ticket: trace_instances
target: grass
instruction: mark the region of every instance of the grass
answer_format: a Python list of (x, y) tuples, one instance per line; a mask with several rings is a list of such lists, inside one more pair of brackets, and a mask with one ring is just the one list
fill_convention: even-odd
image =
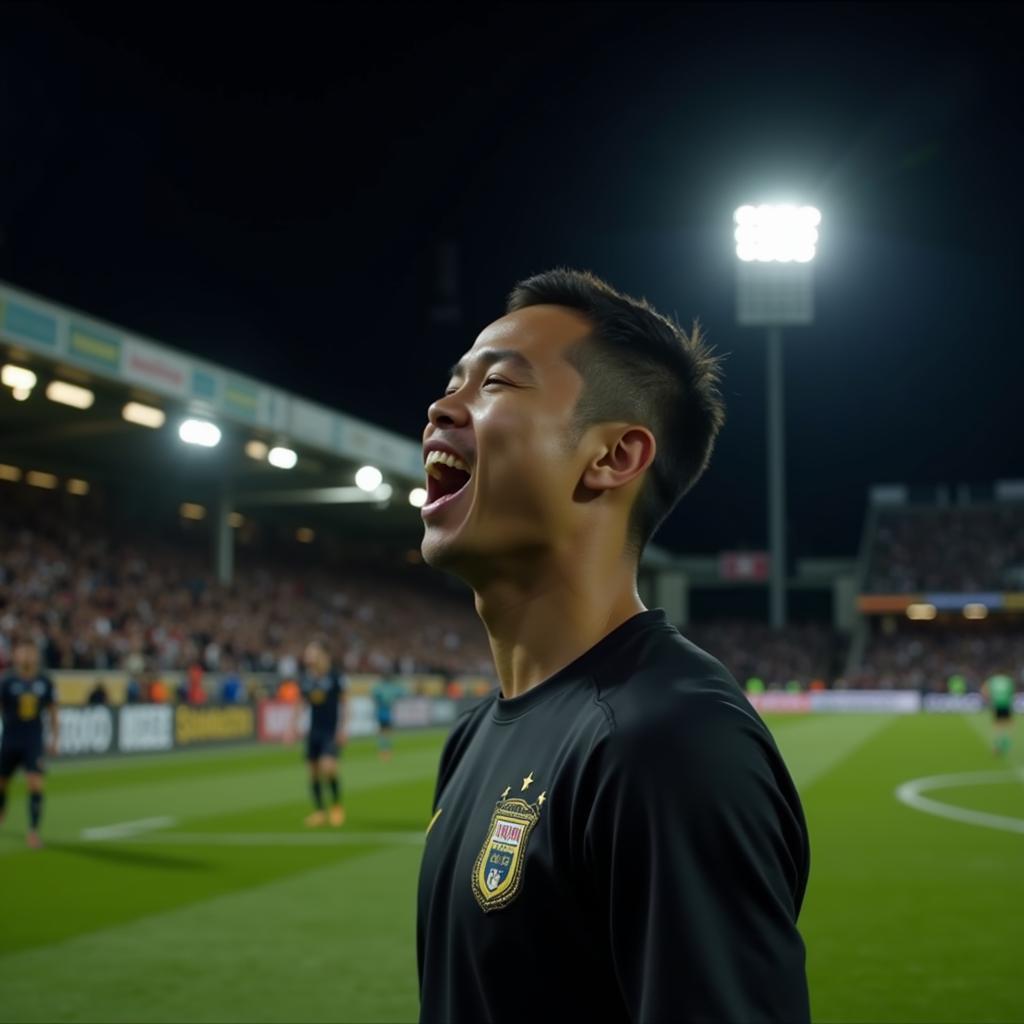
[[(393, 762), (381, 764), (371, 743), (356, 741), (346, 753), (344, 775), (349, 822), (341, 832), (306, 833), (300, 824), (308, 809), (302, 765), (296, 749), (246, 747), (144, 758), (56, 764), (49, 776), (45, 850), (34, 854), (23, 846), (24, 792), (20, 780), (12, 787), (6, 823), (0, 831), (0, 1021), (406, 1021), (417, 1016), (414, 937), (415, 894), (421, 838), (429, 813), (441, 732), (399, 735)], [(989, 751), (986, 719), (923, 715), (778, 718), (769, 721), (803, 796), (812, 838), (812, 877), (802, 919), (816, 1021), (911, 1022), (1024, 1021), (1018, 964), (1024, 949), (1024, 835), (928, 815), (897, 802), (894, 789), (912, 777), (1000, 770)], [(926, 794), (949, 805), (1024, 820), (1024, 775), (1007, 775), (979, 785), (958, 784)], [(157, 817), (173, 819), (162, 827), (121, 838), (86, 839), (82, 830)], [(1022, 765), (1019, 740), (1011, 764)]]

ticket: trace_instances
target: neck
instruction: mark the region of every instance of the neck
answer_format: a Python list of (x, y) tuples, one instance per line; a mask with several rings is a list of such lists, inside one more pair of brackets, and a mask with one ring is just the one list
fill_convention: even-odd
[(490, 574), (487, 582), (474, 585), (476, 608), (486, 628), (504, 698), (520, 696), (547, 679), (579, 657), (625, 621), (645, 609), (636, 590), (636, 565), (631, 559), (601, 557), (600, 545), (593, 544), (585, 551), (554, 553), (549, 550), (530, 560), (518, 559), (513, 571)]

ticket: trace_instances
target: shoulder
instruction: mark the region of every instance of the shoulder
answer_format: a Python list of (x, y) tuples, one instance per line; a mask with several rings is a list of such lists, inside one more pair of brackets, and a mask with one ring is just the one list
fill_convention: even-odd
[(459, 761), (482, 722), (493, 707), (496, 695), (490, 695), (460, 714), (448, 736), (443, 749), (441, 760), (441, 773), (450, 772)]
[(744, 764), (762, 767), (781, 760), (769, 731), (723, 664), (670, 627), (647, 635), (642, 651), (635, 652), (634, 669), (627, 675), (597, 681), (601, 699), (609, 709), (610, 726), (604, 741), (601, 760), (616, 771), (670, 778), (711, 773), (733, 779), (740, 778)]

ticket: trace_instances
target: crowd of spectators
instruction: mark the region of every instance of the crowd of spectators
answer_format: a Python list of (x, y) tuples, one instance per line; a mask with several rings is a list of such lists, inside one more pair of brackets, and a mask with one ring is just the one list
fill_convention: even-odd
[(451, 592), (412, 567), (398, 571), (305, 563), (241, 552), (232, 585), (220, 585), (211, 571), (209, 547), (182, 538), (163, 540), (107, 529), (87, 516), (69, 516), (67, 509), (36, 503), (29, 514), (12, 502), (0, 502), (0, 668), (8, 661), (15, 637), (31, 638), (41, 647), (48, 668), (123, 669), (136, 678), (196, 666), (215, 673), (268, 672), (294, 677), (304, 645), (315, 635), (329, 641), (341, 666), (350, 672), (438, 672), (449, 676), (494, 673), (486, 638), (468, 595)]
[(1018, 686), (1024, 686), (1024, 629), (1020, 623), (1008, 623), (990, 628), (956, 629), (930, 626), (878, 629), (872, 634), (860, 666), (843, 680), (841, 684), (853, 688), (888, 689), (913, 689), (925, 692), (945, 692), (960, 685), (968, 691), (978, 691), (986, 680), (996, 674), (1008, 674), (1017, 680)]
[(839, 670), (844, 652), (844, 641), (823, 623), (793, 624), (777, 632), (764, 622), (737, 620), (691, 624), (683, 630), (687, 638), (720, 660), (743, 686), (751, 679), (759, 679), (767, 688), (784, 688), (796, 683), (804, 690), (817, 682), (828, 686)]
[(886, 509), (879, 514), (870, 560), (866, 590), (871, 593), (903, 594), (925, 592), (943, 592), (1024, 591), (1024, 504), (992, 505), (921, 509), (917, 508)]

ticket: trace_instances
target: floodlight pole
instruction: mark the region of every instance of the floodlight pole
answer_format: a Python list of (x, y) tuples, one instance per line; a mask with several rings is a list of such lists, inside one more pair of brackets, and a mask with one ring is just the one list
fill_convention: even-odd
[(787, 621), (786, 567), (786, 501), (783, 343), (781, 327), (773, 326), (767, 329), (767, 368), (766, 379), (767, 391), (768, 487), (768, 531), (770, 546), (770, 623), (773, 629), (783, 629)]
[(233, 581), (234, 557), (234, 536), (228, 519), (234, 510), (234, 501), (233, 490), (229, 484), (225, 482), (217, 499), (216, 508), (215, 535), (214, 534), (216, 570), (219, 583), (223, 585), (230, 585)]

